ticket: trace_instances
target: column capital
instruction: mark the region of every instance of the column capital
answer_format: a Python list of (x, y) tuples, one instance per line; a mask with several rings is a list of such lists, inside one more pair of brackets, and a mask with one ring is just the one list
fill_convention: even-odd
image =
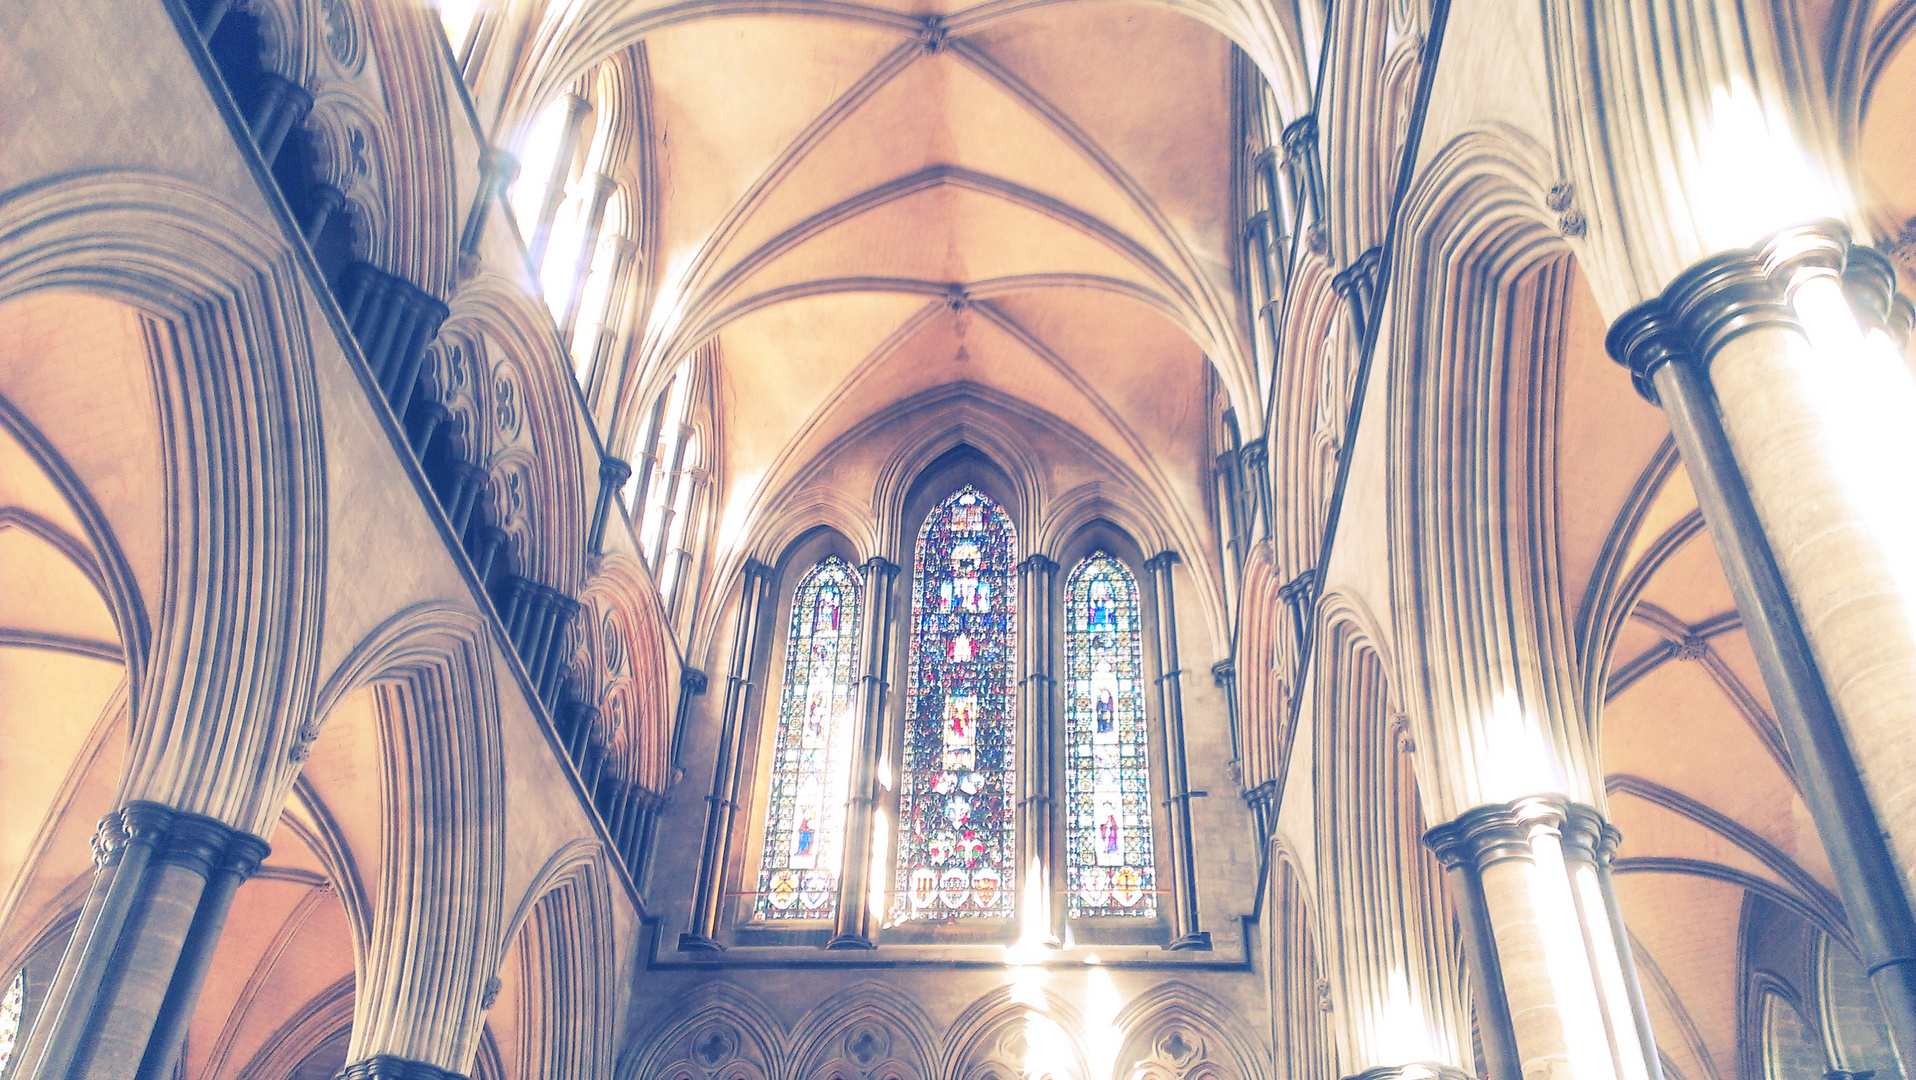
[(1022, 561), (1017, 568), (1022, 572), (1030, 573), (1055, 574), (1059, 568), (1059, 564), (1045, 555), (1039, 554), (1034, 554)]
[(708, 676), (702, 670), (687, 667), (681, 669), (680, 682), (682, 693), (694, 695), (704, 694), (709, 684)]
[(482, 172), (492, 184), (498, 188), (509, 186), (519, 176), (521, 165), (514, 155), (499, 147), (488, 147), (482, 152), (480, 165)]
[(1278, 593), (1280, 600), (1290, 606), (1308, 598), (1314, 590), (1315, 578), (1315, 570), (1307, 568), (1290, 581), (1279, 588)]
[(630, 462), (607, 453), (600, 458), (599, 473), (601, 483), (614, 491), (623, 486), (632, 474), (632, 466)]
[(104, 868), (118, 863), (128, 841), (128, 837), (119, 812), (115, 811), (104, 816), (98, 824), (91, 844), (93, 859), (97, 867)]
[(1596, 809), (1555, 794), (1528, 796), (1506, 803), (1480, 806), (1426, 832), (1424, 843), (1448, 870), (1466, 865), (1479, 871), (1495, 863), (1511, 859), (1531, 860), (1533, 856), (1533, 833), (1539, 827), (1558, 832), (1567, 858), (1590, 863), (1607, 861), (1621, 835)]
[(1181, 562), (1181, 556), (1174, 550), (1165, 550), (1147, 560), (1145, 564), (1146, 569), (1156, 572), (1168, 574), (1171, 568)]
[(1315, 149), (1317, 138), (1317, 122), (1314, 114), (1306, 114), (1285, 127), (1282, 133), (1281, 140), (1285, 154), (1294, 160), (1300, 156)]
[(888, 579), (895, 577), (900, 570), (899, 566), (882, 556), (874, 555), (867, 559), (861, 566), (868, 579), (882, 576)]
[(1214, 681), (1218, 686), (1223, 687), (1233, 682), (1235, 678), (1235, 663), (1234, 658), (1227, 658), (1213, 664), (1211, 671)]
[(1468, 1070), (1435, 1062), (1416, 1062), (1402, 1065), (1373, 1067), (1343, 1079), (1345, 1080), (1473, 1080), (1473, 1074)]
[(1241, 460), (1247, 468), (1261, 470), (1268, 461), (1268, 445), (1264, 436), (1246, 441), (1237, 450)]
[(1677, 323), (1662, 300), (1658, 298), (1640, 304), (1621, 315), (1612, 325), (1605, 339), (1606, 349), (1612, 359), (1630, 371), (1633, 383), (1640, 395), (1653, 404), (1661, 404), (1653, 382), (1656, 372), (1667, 363), (1683, 359), (1690, 355)]

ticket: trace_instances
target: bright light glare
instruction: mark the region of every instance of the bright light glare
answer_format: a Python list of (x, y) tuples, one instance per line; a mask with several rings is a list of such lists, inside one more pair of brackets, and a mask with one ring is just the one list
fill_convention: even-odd
[(1377, 1064), (1395, 1065), (1442, 1058), (1445, 1054), (1438, 1048), (1427, 1019), (1416, 998), (1403, 967), (1393, 967), (1387, 978), (1384, 1000), (1375, 1012), (1373, 1038)]
[(440, 0), (438, 7), (440, 20), (455, 56), (461, 54), (466, 44), (474, 23), (485, 0)]
[(1123, 1039), (1117, 1021), (1124, 1001), (1108, 970), (1096, 967), (1088, 973), (1084, 1006), (1084, 1044), (1089, 1059), (1087, 1063), (1089, 1076), (1099, 1078), (1113, 1076), (1118, 1055)]
[(1826, 175), (1811, 162), (1790, 131), (1786, 119), (1769, 117), (1750, 86), (1739, 80), (1713, 90), (1711, 120), (1696, 142), (1701, 185), (1688, 199), (1702, 239), (1712, 252), (1746, 246), (1779, 229), (1818, 219), (1841, 216), (1842, 202)]
[(762, 471), (755, 471), (739, 477), (734, 483), (728, 496), (716, 538), (717, 550), (722, 554), (730, 554), (742, 539), (748, 521), (757, 485), (762, 475)]
[(566, 99), (562, 96), (541, 111), (527, 132), (519, 152), (520, 171), (510, 190), (509, 200), (523, 240), (529, 244), (543, 208), (547, 187), (562, 141), (568, 109)]
[[(1916, 598), (1916, 505), (1907, 496), (1908, 475), (1916, 459), (1916, 382), (1887, 335), (1878, 330), (1862, 334), (1836, 277), (1804, 271), (1790, 289), (1791, 302), (1812, 344), (1814, 369), (1798, 380), (1812, 408), (1823, 418), (1822, 429), (1844, 501), (1877, 544), (1900, 596)], [(1916, 633), (1916, 612), (1904, 610), (1910, 633)]]
[(1006, 950), (1007, 963), (1015, 964), (1039, 964), (1047, 958), (1048, 917), (1046, 898), (1046, 880), (1042, 860), (1034, 856), (1027, 867), (1022, 907), (1023, 915), (1019, 940)]
[(1027, 1011), (1024, 1018), (1026, 1047), (1021, 1073), (1028, 1080), (1074, 1080), (1072, 1045), (1070, 1038), (1060, 1026), (1050, 1018), (1035, 1011)]
[(1536, 918), (1535, 932), (1541, 946), (1565, 1040), (1570, 1075), (1578, 1080), (1613, 1077), (1611, 1053), (1582, 932), (1557, 832), (1541, 827), (1530, 830), (1534, 865), (1528, 868), (1530, 901)]
[(1479, 756), (1484, 765), (1480, 780), (1484, 803), (1505, 802), (1529, 795), (1561, 792), (1566, 784), (1539, 726), (1528, 716), (1514, 690), (1502, 690), (1494, 696), (1490, 713), (1476, 737), (1479, 741)]

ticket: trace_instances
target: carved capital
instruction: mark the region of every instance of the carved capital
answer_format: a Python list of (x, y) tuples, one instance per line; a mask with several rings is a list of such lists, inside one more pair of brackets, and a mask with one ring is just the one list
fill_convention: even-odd
[(1048, 575), (1055, 574), (1059, 568), (1055, 561), (1041, 554), (1034, 554), (1020, 563), (1018, 568), (1022, 573)]
[(701, 695), (706, 692), (709, 682), (707, 675), (702, 671), (688, 667), (681, 670), (680, 680), (682, 693), (689, 695)]
[(1661, 404), (1653, 383), (1656, 373), (1663, 365), (1689, 357), (1679, 326), (1660, 297), (1639, 305), (1626, 312), (1613, 323), (1606, 337), (1606, 348), (1612, 359), (1629, 370), (1635, 387), (1644, 398), (1654, 404)]
[(1621, 835), (1593, 808), (1556, 795), (1539, 795), (1475, 808), (1425, 833), (1424, 842), (1448, 870), (1468, 866), (1480, 872), (1492, 864), (1512, 859), (1531, 860), (1534, 856), (1534, 839), (1539, 830), (1557, 833), (1567, 860), (1591, 863), (1607, 860)]
[(606, 455), (601, 458), (599, 473), (601, 483), (606, 489), (615, 491), (622, 487), (632, 474), (632, 467), (630, 462), (610, 455)]

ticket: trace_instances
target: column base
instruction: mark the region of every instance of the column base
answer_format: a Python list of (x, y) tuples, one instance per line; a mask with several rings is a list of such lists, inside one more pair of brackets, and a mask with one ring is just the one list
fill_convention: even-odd
[(875, 950), (878, 946), (867, 937), (857, 934), (838, 934), (828, 941), (825, 948), (829, 950)]
[(678, 940), (678, 950), (683, 951), (695, 951), (718, 952), (725, 951), (726, 946), (714, 939), (703, 935), (688, 933), (682, 933)]
[(1211, 934), (1207, 931), (1198, 931), (1180, 937), (1174, 940), (1166, 948), (1173, 951), (1210, 951), (1212, 947)]

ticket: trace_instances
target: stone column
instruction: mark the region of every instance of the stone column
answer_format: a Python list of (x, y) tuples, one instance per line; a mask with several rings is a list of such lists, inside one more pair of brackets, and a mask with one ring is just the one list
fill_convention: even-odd
[(594, 176), (585, 226), (582, 232), (562, 317), (559, 323), (561, 343), (570, 349), (581, 308), (588, 277), (597, 252), (609, 198), (617, 190), (617, 182), (610, 176), (601, 173)]
[(1328, 235), (1323, 218), (1323, 189), (1319, 159), (1317, 122), (1314, 115), (1305, 115), (1284, 128), (1282, 139), (1286, 170), (1297, 206), (1293, 216), (1295, 227), (1303, 231), (1307, 248), (1315, 253), (1322, 254), (1328, 250)]
[(1606, 865), (1617, 835), (1594, 809), (1551, 794), (1475, 808), (1428, 832), (1425, 840), (1446, 867), (1471, 966), (1480, 1033), (1493, 1080), (1545, 1077), (1573, 1080), (1661, 1080), (1660, 1064), (1649, 1031), (1614, 895), (1599, 879), (1599, 863)]
[[(1836, 545), (1868, 545), (1869, 538), (1843, 510), (1837, 488), (1810, 493), (1788, 485), (1816, 479), (1790, 470), (1828, 467), (1827, 456), (1801, 447), (1816, 440), (1812, 418), (1784, 428), (1785, 410), (1762, 407), (1764, 397), (1803, 389), (1801, 379), (1814, 377), (1814, 358), (1775, 287), (1749, 252), (1708, 261), (1674, 282), (1670, 292), (1623, 315), (1607, 339), (1611, 355), (1631, 369), (1640, 392), (1665, 411), (1778, 717), (1805, 803), (1818, 829), (1860, 952), (1902, 1058), (1916, 1061), (1916, 918), (1889, 840), (1910, 843), (1909, 824), (1884, 807), (1883, 775), (1908, 777), (1906, 721), (1883, 732), (1888, 702), (1870, 694), (1866, 679), (1851, 683), (1853, 712), (1842, 717), (1825, 678), (1822, 651), (1845, 643), (1839, 590), (1827, 587), (1846, 577), (1852, 607), (1875, 601), (1883, 641), (1871, 640), (1872, 657), (1895, 644), (1904, 616), (1881, 610), (1890, 581), (1867, 578), (1870, 562), (1828, 562)], [(1797, 460), (1780, 462), (1765, 446), (1745, 446), (1766, 466), (1747, 485), (1729, 429), (1731, 421), (1712, 384), (1712, 355), (1737, 385), (1745, 440), (1760, 437), (1766, 419)], [(1867, 249), (1852, 249), (1850, 278), (1865, 310), (1880, 310), (1890, 281)], [(1794, 541), (1797, 578), (1787, 579), (1751, 489), (1758, 481), (1770, 485), (1771, 514), (1784, 513), (1785, 542)], [(1824, 617), (1825, 647), (1817, 649), (1798, 606), (1806, 597)], [(1806, 506), (1789, 515), (1789, 491), (1813, 505), (1827, 538), (1806, 532)], [(1776, 366), (1797, 369), (1793, 378), (1774, 387), (1761, 386), (1762, 370)], [(1866, 786), (1858, 758), (1876, 761), (1877, 781)], [(1886, 832), (1870, 803), (1872, 795), (1885, 812)], [(1839, 670), (1853, 670), (1854, 658), (1838, 657)]]
[(1173, 580), (1173, 569), (1180, 559), (1176, 552), (1166, 550), (1145, 563), (1154, 587), (1155, 618), (1152, 626), (1157, 673), (1155, 682), (1163, 734), (1167, 791), (1165, 803), (1169, 818), (1171, 869), (1172, 940), (1169, 947), (1175, 950), (1207, 950), (1212, 946), (1209, 932), (1198, 929), (1198, 910), (1193, 843), (1190, 819), (1190, 798), (1185, 751)]
[(520, 165), (514, 156), (498, 148), (488, 147), (482, 152), (480, 165), (482, 174), (474, 202), (468, 213), (462, 232), (459, 250), (461, 255), (462, 271), (469, 265), (476, 270), (479, 250), (489, 218), (491, 205), (518, 176)]
[(1018, 566), (1023, 579), (1023, 638), (1021, 642), (1022, 726), (1018, 742), (1021, 749), (1021, 814), (1017, 827), (1018, 849), (1017, 873), (1029, 883), (1026, 894), (1018, 898), (1025, 935), (1055, 947), (1063, 944), (1065, 930), (1067, 877), (1053, 852), (1057, 817), (1054, 793), (1054, 749), (1060, 733), (1055, 708), (1057, 685), (1051, 662), (1060, 642), (1054, 619), (1058, 563), (1042, 555), (1033, 555)]
[(30, 1035), (22, 1046), (11, 1075), (34, 1080), (162, 1080), (172, 1075), (193, 1009), (237, 886), (257, 868), (269, 849), (263, 841), (214, 819), (148, 802), (132, 802), (102, 821), (94, 843), (96, 874), (70, 944)]
[(753, 560), (744, 566), (741, 599), (734, 635), (726, 696), (699, 865), (690, 929), (679, 937), (680, 950), (723, 950), (716, 937), (723, 909), (724, 886), (743, 769), (743, 730), (758, 673), (757, 657), (764, 607), (772, 582), (769, 568)]
[(595, 555), (603, 552), (603, 541), (613, 504), (620, 490), (631, 476), (632, 470), (630, 463), (606, 453), (601, 458), (599, 473), (600, 486), (589, 531), (588, 551)]
[(889, 726), (886, 722), (890, 667), (896, 632), (893, 605), (894, 584), (900, 567), (876, 555), (863, 565), (863, 625), (860, 645), (864, 667), (853, 733), (854, 754), (846, 821), (835, 936), (827, 943), (830, 949), (875, 949), (874, 917), (868, 903), (874, 854), (876, 809), (883, 796), (878, 779), (878, 765), (889, 745)]
[(1211, 668), (1214, 684), (1220, 691), (1226, 703), (1232, 751), (1230, 766), (1235, 776), (1239, 772), (1242, 757), (1241, 746), (1239, 705), (1236, 689), (1234, 657), (1216, 662)]

